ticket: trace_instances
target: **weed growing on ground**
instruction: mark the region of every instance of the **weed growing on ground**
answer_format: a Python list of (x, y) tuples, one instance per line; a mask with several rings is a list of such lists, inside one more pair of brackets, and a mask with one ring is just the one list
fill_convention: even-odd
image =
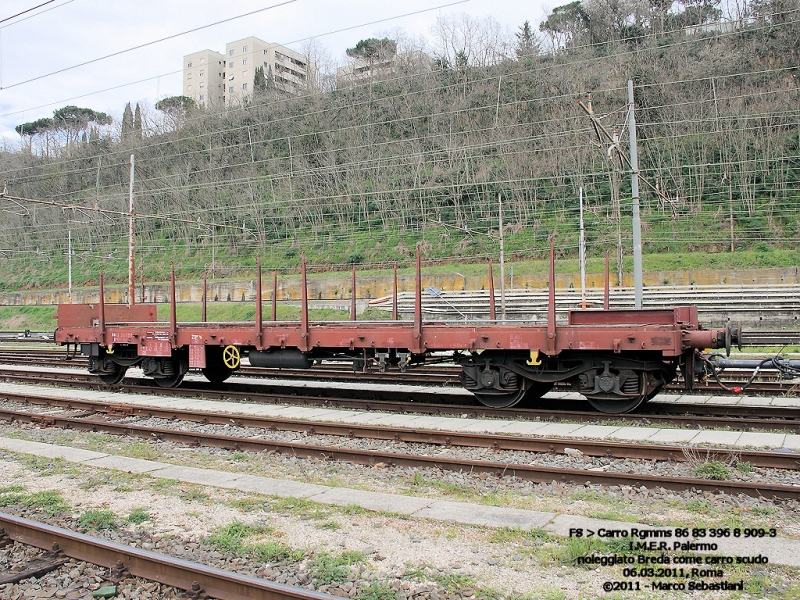
[(693, 475), (701, 478), (713, 480), (727, 480), (731, 478), (732, 474), (731, 468), (727, 465), (719, 461), (706, 461), (695, 466), (692, 471)]
[(98, 530), (115, 530), (118, 528), (117, 517), (113, 511), (106, 509), (89, 509), (78, 517), (78, 525), (87, 529)]
[(263, 524), (253, 525), (235, 521), (228, 525), (217, 529), (205, 540), (206, 544), (213, 546), (220, 550), (233, 553), (239, 555), (252, 556), (263, 562), (295, 562), (301, 560), (303, 556), (302, 552), (293, 550), (284, 544), (271, 540), (265, 540), (259, 539), (266, 536), (275, 535), (275, 530), (271, 527)]
[(229, 506), (242, 512), (252, 512), (256, 510), (263, 509), (269, 510), (271, 506), (262, 499), (255, 497), (246, 497), (242, 498), (236, 498), (227, 503)]
[(328, 585), (334, 582), (340, 583), (346, 581), (350, 574), (350, 566), (363, 563), (365, 559), (364, 554), (358, 551), (347, 551), (336, 555), (326, 552), (322, 552), (314, 556), (311, 560), (308, 567), (310, 574), (318, 585)]
[(150, 513), (144, 508), (138, 507), (132, 509), (127, 518), (127, 521), (134, 524), (140, 524), (146, 521), (150, 521), (151, 519)]
[(54, 516), (66, 512), (70, 509), (70, 505), (62, 498), (60, 492), (53, 490), (46, 490), (28, 494), (24, 493), (25, 488), (17, 485), (13, 485), (5, 488), (0, 492), (0, 507), (12, 506), (19, 504), (35, 509), (39, 509), (48, 516)]
[(372, 581), (367, 588), (361, 590), (355, 597), (354, 595), (355, 600), (394, 600), (396, 597), (397, 591), (387, 584), (374, 581)]

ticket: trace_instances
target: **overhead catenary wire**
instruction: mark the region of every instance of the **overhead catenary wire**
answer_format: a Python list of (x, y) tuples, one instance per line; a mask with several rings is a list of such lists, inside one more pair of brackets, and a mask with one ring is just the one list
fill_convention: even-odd
[[(360, 167), (365, 169), (374, 168), (379, 168), (387, 158), (383, 157), (377, 157), (375, 158), (353, 163), (356, 167)], [(293, 173), (297, 176), (303, 175), (307, 176), (315, 172), (312, 169), (304, 172), (296, 169)], [(476, 144), (465, 148), (471, 150), (478, 151), (482, 148), (486, 148), (486, 145)], [(261, 180), (250, 177), (246, 177), (242, 179), (243, 184), (250, 182), (254, 183)], [(502, 183), (504, 180), (500, 178), (496, 178), (491, 181), (483, 182), (487, 184), (498, 183)], [(745, 161), (728, 161), (729, 164), (743, 165), (749, 164)], [(408, 188), (397, 189), (397, 192), (402, 193), (408, 190), (414, 191), (420, 188)], [(235, 210), (246, 209), (246, 203), (239, 206), (235, 206)], [(788, 112), (783, 115), (788, 118), (795, 118), (793, 113)], [(532, 138), (519, 138), (518, 143), (524, 143)], [(718, 162), (716, 163), (706, 163), (707, 166), (715, 166), (723, 164)], [(325, 200), (326, 196), (316, 196), (313, 199)], [(164, 187), (160, 190), (166, 191), (177, 188)], [(757, 131), (761, 128), (756, 124), (751, 129)], [(351, 150), (359, 148), (356, 146), (351, 146), (342, 149), (349, 149)], [(384, 193), (389, 193), (384, 190), (377, 190), (375, 194)], [(679, 104), (662, 105), (665, 107), (680, 106)], [(742, 172), (750, 173), (755, 172), (755, 168)], [(544, 147), (538, 151), (545, 151), (552, 146)], [(503, 140), (503, 144), (514, 143), (507, 140)], [(703, 121), (699, 118), (692, 121), (698, 123)], [(672, 169), (679, 168), (674, 165), (667, 167)], [(687, 168), (692, 168), (692, 165), (682, 165)], [(748, 161), (755, 164), (758, 159)], [(753, 119), (759, 118), (756, 116), (747, 116)], [(738, 129), (737, 131), (745, 132), (745, 129)], [(524, 181), (533, 181), (531, 180), (520, 180), (524, 185)], [(780, 91), (770, 93), (783, 93), (784, 92)], [(463, 134), (467, 135), (471, 132), (468, 131)], [(236, 148), (237, 145), (232, 145), (231, 148)], [(564, 135), (569, 135), (569, 132), (565, 132)], [(665, 138), (651, 138), (654, 139), (667, 139)], [(546, 179), (553, 180), (552, 176)], [(745, 97), (753, 97), (751, 94)], [(157, 191), (160, 188), (152, 188)], [(515, 124), (508, 127), (513, 127), (517, 124)], [(685, 134), (683, 137), (692, 134)], [(267, 178), (261, 181), (268, 181)], [(670, 138), (677, 136), (667, 136)], [(299, 156), (309, 156), (300, 154)], [(702, 162), (697, 164), (702, 166)], [(194, 188), (185, 188), (189, 190)], [(558, 140), (555, 136), (553, 139)], [(209, 170), (209, 174), (213, 172)], [(589, 173), (590, 177), (593, 174)], [(268, 180), (275, 180), (274, 178)], [(685, 121), (688, 123), (691, 121)], [(524, 127), (526, 124), (522, 124)], [(419, 156), (425, 156), (421, 154)], [(268, 161), (262, 161), (265, 163)]]

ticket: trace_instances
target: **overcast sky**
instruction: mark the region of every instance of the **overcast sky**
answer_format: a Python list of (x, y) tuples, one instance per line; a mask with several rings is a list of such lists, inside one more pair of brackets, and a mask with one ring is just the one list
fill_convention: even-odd
[[(0, 136), (7, 138), (12, 148), (20, 140), (14, 129), (16, 125), (52, 115), (53, 110), (71, 104), (105, 112), (120, 120), (126, 102), (154, 105), (161, 98), (182, 94), (182, 56), (205, 48), (224, 53), (226, 43), (253, 35), (265, 41), (279, 43), (301, 52), (308, 39), (313, 37), (335, 63), (346, 63), (345, 49), (354, 46), (360, 39), (390, 35), (399, 28), (407, 35), (433, 42), (432, 28), (438, 16), (455, 16), (465, 13), (478, 20), (491, 17), (512, 33), (527, 19), (535, 30), (546, 13), (544, 0), (406, 0), (400, 3), (375, 0), (240, 0), (235, 3), (223, 3), (218, 0), (139, 0), (130, 3), (119, 0), (55, 0), (16, 18), (9, 18), (48, 0), (8, 0), (0, 4)], [(82, 66), (72, 67), (115, 53), (121, 54)], [(222, 23), (214, 24), (253, 11), (259, 12)]]

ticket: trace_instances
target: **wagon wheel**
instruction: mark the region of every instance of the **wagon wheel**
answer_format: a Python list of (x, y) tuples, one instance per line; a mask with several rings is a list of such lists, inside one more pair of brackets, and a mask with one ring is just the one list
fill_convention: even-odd
[(185, 375), (184, 371), (167, 377), (153, 377), (158, 386), (165, 388), (173, 388), (179, 386)]
[(473, 393), (480, 403), (488, 407), (495, 408), (507, 408), (512, 407), (519, 403), (526, 396), (528, 389), (520, 388), (516, 390), (507, 392), (490, 393), (488, 392)]
[[(651, 392), (635, 396), (624, 396), (615, 394), (599, 395), (591, 395), (587, 396), (588, 402), (598, 411), (608, 414), (621, 414), (633, 411), (653, 397), (661, 390), (661, 386)], [(646, 375), (640, 372), (638, 376), (640, 390), (646, 390)]]
[(555, 383), (533, 381), (529, 380), (527, 390), (522, 402), (527, 408), (532, 406), (554, 387)]
[(127, 367), (124, 367), (115, 363), (116, 371), (109, 373), (100, 373), (99, 377), (102, 382), (109, 385), (115, 385), (119, 383), (124, 377), (127, 371)]
[(647, 401), (649, 397), (644, 396), (633, 397), (605, 398), (587, 397), (588, 402), (598, 411), (608, 414), (623, 414), (634, 410)]
[(208, 381), (215, 384), (222, 383), (230, 377), (234, 370), (226, 365), (223, 361), (223, 349), (218, 346), (210, 346), (206, 348), (206, 367), (202, 368), (202, 372)]
[(188, 371), (188, 361), (184, 358), (174, 358), (174, 371), (172, 375), (157, 377), (153, 377), (158, 386), (165, 388), (173, 388), (179, 386)]

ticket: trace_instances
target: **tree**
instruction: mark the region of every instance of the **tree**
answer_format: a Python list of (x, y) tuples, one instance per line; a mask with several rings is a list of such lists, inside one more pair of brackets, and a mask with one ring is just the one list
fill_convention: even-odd
[(137, 102), (135, 110), (133, 121), (133, 127), (134, 137), (137, 139), (141, 139), (143, 135), (142, 116), (140, 106)]
[(387, 60), (395, 56), (397, 51), (397, 45), (396, 41), (388, 38), (379, 39), (375, 38), (369, 38), (358, 42), (354, 48), (350, 48), (346, 50), (346, 54), (352, 58), (359, 59), (370, 65)]
[(123, 139), (127, 138), (133, 130), (134, 126), (133, 112), (129, 101), (125, 106), (122, 119), (121, 126), (121, 134)]
[(53, 128), (63, 133), (65, 137), (65, 145), (68, 146), (80, 138), (81, 133), (87, 133), (91, 125), (100, 126), (104, 126), (112, 124), (112, 118), (105, 113), (86, 108), (70, 105), (54, 111), (53, 116)]
[(589, 32), (589, 16), (579, 0), (554, 8), (551, 14), (540, 25), (540, 30), (551, 38), (554, 47), (564, 47), (580, 43), (582, 38)]
[(491, 17), (484, 19), (476, 19), (464, 14), (456, 16), (438, 16), (434, 30), (436, 37), (436, 56), (441, 59), (438, 64), (458, 65), (466, 60), (466, 66), (485, 67), (497, 64), (508, 56), (508, 51), (512, 44), (509, 38), (509, 33), (502, 28), (498, 22)]
[(254, 90), (254, 94), (263, 94), (267, 89), (267, 80), (265, 76), (263, 66), (260, 66), (255, 69), (254, 76), (254, 81), (253, 86)]
[(515, 49), (516, 56), (520, 60), (527, 58), (529, 59), (538, 52), (538, 43), (528, 20), (526, 20), (523, 25), (519, 27), (519, 31), (515, 35), (517, 41)]
[(721, 15), (721, 11), (717, 8), (720, 4), (722, 0), (678, 0), (684, 7), (684, 13), (682, 14), (684, 26), (699, 25), (706, 23), (718, 21)]
[(53, 129), (53, 120), (50, 118), (42, 118), (35, 121), (21, 124), (15, 127), (16, 132), (24, 139), (27, 138), (27, 141), (29, 152), (32, 152), (33, 138), (35, 136)]
[(196, 105), (193, 99), (185, 96), (174, 96), (163, 99), (156, 103), (155, 108), (164, 114), (171, 129), (178, 130), (183, 124), (184, 120), (188, 114), (195, 110)]

